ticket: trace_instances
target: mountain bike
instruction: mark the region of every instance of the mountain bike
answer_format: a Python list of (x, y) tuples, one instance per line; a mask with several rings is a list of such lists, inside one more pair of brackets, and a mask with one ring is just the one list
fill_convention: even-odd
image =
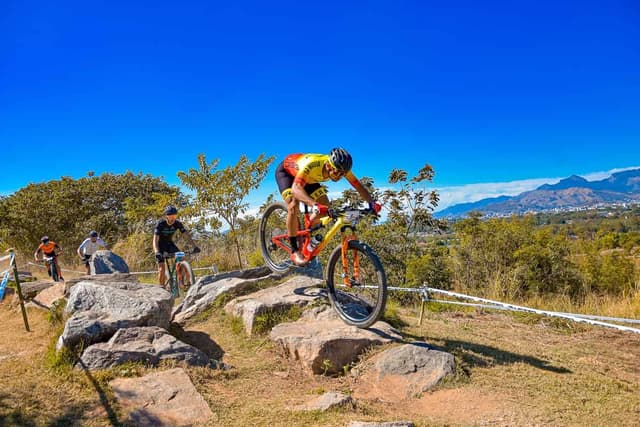
[[(387, 288), (386, 277), (383, 266), (375, 252), (365, 243), (358, 240), (356, 236), (356, 225), (367, 215), (377, 215), (372, 209), (354, 209), (334, 210), (331, 216), (322, 217), (317, 225), (311, 225), (309, 207), (305, 205), (298, 219), (300, 227), (297, 234), (299, 245), (307, 263), (319, 255), (337, 233), (341, 233), (341, 243), (330, 253), (325, 272), (327, 291), (332, 306), (344, 323), (362, 328), (367, 328), (377, 321), (384, 312), (387, 298)], [(260, 247), (266, 265), (275, 273), (285, 273), (295, 266), (291, 261), (292, 251), (286, 226), (287, 208), (284, 203), (276, 202), (267, 207), (261, 219), (259, 230)]]
[(44, 263), (47, 269), (48, 274), (55, 283), (61, 281), (61, 275), (58, 269), (56, 261), (55, 263), (56, 256), (51, 256), (43, 255), (42, 259), (40, 262)]
[(191, 254), (192, 252), (179, 251), (174, 253), (163, 253), (165, 268), (166, 282), (165, 280), (164, 288), (171, 293), (174, 298), (184, 298), (190, 286), (195, 283), (195, 276), (191, 265), (184, 258), (187, 254)]

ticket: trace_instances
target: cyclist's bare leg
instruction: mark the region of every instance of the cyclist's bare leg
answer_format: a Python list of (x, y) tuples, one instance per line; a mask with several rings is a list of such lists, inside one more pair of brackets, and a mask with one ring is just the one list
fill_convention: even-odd
[(164, 286), (166, 281), (166, 277), (165, 273), (164, 262), (159, 262), (158, 264), (157, 262), (158, 272), (158, 281), (160, 285), (160, 286)]
[(295, 265), (304, 265), (306, 261), (301, 251), (297, 246), (297, 236), (299, 224), (298, 225), (299, 204), (298, 200), (290, 196), (286, 201), (287, 205), (287, 218), (286, 222), (289, 239), (292, 245), (296, 245), (291, 259)]

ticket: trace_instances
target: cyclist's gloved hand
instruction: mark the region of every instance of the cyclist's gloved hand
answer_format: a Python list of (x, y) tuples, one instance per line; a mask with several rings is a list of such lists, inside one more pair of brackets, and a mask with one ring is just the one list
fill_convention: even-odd
[(193, 255), (194, 254), (198, 254), (197, 253), (201, 252), (200, 248), (196, 246), (194, 246), (192, 250)]
[(156, 254), (155, 252), (155, 257), (157, 262), (159, 263), (163, 261), (163, 257), (162, 253), (158, 252)]
[(369, 203), (369, 209), (377, 214), (381, 211), (382, 205), (376, 201), (374, 201)]
[(318, 214), (321, 216), (332, 216), (329, 214), (333, 211), (329, 207), (318, 203), (316, 203), (313, 208), (313, 213)]

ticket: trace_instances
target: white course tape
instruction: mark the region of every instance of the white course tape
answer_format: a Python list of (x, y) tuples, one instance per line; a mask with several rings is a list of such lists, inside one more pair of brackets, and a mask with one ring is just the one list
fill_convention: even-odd
[[(420, 289), (429, 292), (437, 293), (457, 298), (466, 299), (478, 302), (489, 304), (496, 306), (503, 307), (508, 310), (529, 312), (546, 316), (557, 317), (599, 326), (607, 327), (629, 332), (640, 334), (640, 329), (608, 323), (583, 317), (585, 315), (578, 315), (566, 313), (562, 313), (536, 309), (491, 300), (457, 293), (433, 288), (426, 287), (415, 290), (413, 288), (412, 291), (420, 291)], [(613, 320), (619, 320), (614, 318), (609, 318)], [(395, 290), (400, 290), (400, 288), (396, 288)]]

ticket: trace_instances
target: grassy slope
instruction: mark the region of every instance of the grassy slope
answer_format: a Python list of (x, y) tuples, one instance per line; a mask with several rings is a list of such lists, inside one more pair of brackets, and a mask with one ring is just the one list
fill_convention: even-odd
[[(382, 421), (409, 419), (420, 425), (637, 425), (640, 409), (640, 336), (524, 315), (492, 314), (473, 312), (429, 312), (421, 326), (416, 326), (416, 312), (403, 311), (407, 340), (423, 339), (454, 354), (459, 365), (458, 376), (432, 392), (407, 403), (359, 402), (355, 410), (343, 409), (323, 414), (294, 412), (286, 409), (311, 399), (324, 391), (350, 391), (357, 383), (351, 375), (334, 378), (307, 375), (296, 365), (280, 357), (266, 337), (248, 339), (238, 332), (238, 323), (215, 311), (210, 317), (176, 332), (212, 354), (224, 352), (223, 361), (235, 367), (227, 372), (198, 368), (187, 369), (194, 384), (210, 405), (216, 417), (211, 425), (289, 426), (293, 425), (344, 426), (351, 420)], [(56, 329), (48, 324), (44, 312), (29, 310), (32, 332), (25, 332), (19, 310), (9, 308), (5, 302), (0, 308), (0, 425), (116, 425), (122, 417), (108, 387), (108, 381), (115, 376), (143, 375), (148, 369), (137, 365), (89, 375), (71, 370), (64, 366), (52, 367), (49, 350), (56, 337)]]

